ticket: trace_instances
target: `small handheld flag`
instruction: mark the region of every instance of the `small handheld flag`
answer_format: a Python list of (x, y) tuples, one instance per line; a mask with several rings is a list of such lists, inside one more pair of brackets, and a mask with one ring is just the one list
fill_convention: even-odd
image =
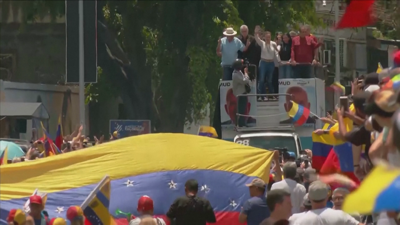
[(6, 146), (6, 147), (3, 151), (0, 157), (0, 165), (4, 165), (8, 164), (8, 146)]
[(333, 84), (329, 86), (329, 89), (335, 91), (333, 92), (340, 93), (342, 95), (346, 94), (345, 93), (345, 87), (338, 82), (334, 82)]
[(379, 61), (378, 66), (376, 73), (381, 73), (383, 69), (383, 68), (380, 62)]
[(204, 136), (217, 138), (218, 136), (218, 135), (214, 127), (208, 126), (200, 126), (199, 128), (198, 135), (200, 136)]
[(309, 116), (310, 112), (310, 110), (301, 105), (298, 104), (291, 100), (292, 106), (288, 113), (288, 116), (292, 118), (295, 125), (301, 126), (301, 125), (305, 124)]
[(87, 220), (93, 225), (96, 224), (105, 224), (114, 225), (116, 224), (114, 219), (109, 213), (110, 196), (111, 188), (111, 179), (106, 175), (93, 190), (82, 204), (81, 207)]
[(61, 115), (58, 120), (57, 130), (56, 133), (56, 137), (54, 142), (58, 149), (61, 149), (63, 142), (63, 137), (62, 126)]

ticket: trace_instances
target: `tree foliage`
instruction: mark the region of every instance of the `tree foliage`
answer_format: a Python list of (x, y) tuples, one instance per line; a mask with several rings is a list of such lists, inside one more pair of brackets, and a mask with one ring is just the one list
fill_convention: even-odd
[[(126, 107), (128, 119), (151, 119), (155, 131), (181, 132), (186, 122), (198, 121), (204, 117), (204, 110), (207, 105), (213, 106), (217, 93), (217, 85), (221, 75), (220, 60), (215, 53), (218, 38), (221, 34), (222, 29), (228, 26), (233, 26), (237, 31), (243, 23), (248, 24), (251, 34), (256, 24), (272, 32), (280, 31), (287, 32), (288, 26), (296, 27), (299, 23), (318, 24), (313, 0), (293, 1), (241, 1), (235, 0), (213, 1), (158, 1), (128, 0), (126, 1), (98, 1), (98, 21), (105, 25), (104, 32), (99, 31), (98, 58), (102, 73), (98, 84), (92, 85), (87, 90), (91, 99), (98, 100), (108, 93), (107, 88), (111, 85), (118, 91)], [(47, 13), (56, 16), (60, 15), (64, 9), (64, 1), (56, 1), (32, 0), (23, 2), (26, 20), (33, 20)]]
[(376, 1), (375, 5), (375, 9), (376, 17), (378, 20), (377, 27), (383, 36), (383, 38), (395, 39), (396, 40), (400, 39), (400, 1), (394, 0), (383, 0), (379, 1)]

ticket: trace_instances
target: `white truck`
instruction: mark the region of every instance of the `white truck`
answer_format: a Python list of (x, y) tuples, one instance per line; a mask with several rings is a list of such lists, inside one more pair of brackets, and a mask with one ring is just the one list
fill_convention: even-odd
[[(232, 85), (232, 81), (220, 81), (220, 114), (222, 139), (237, 143), (256, 147), (268, 150), (276, 148), (287, 148), (288, 152), (293, 152), (297, 157), (300, 156), (300, 152), (303, 148), (311, 148), (312, 144), (311, 133), (323, 124), (315, 117), (323, 117), (325, 114), (325, 86), (324, 81), (318, 78), (309, 78), (305, 79), (279, 79), (279, 94), (265, 95), (256, 94), (257, 81), (253, 81), (251, 87), (251, 93), (246, 94), (247, 99), (247, 103), (245, 112), (239, 113), (238, 97), (245, 95), (234, 96), (231, 89)], [(306, 122), (303, 126), (294, 126), (287, 112), (289, 104), (292, 100), (309, 109), (315, 116), (310, 115)], [(240, 117), (245, 117), (247, 121), (246, 126), (242, 127), (236, 126), (237, 122)], [(270, 99), (261, 101), (258, 100), (260, 97)]]

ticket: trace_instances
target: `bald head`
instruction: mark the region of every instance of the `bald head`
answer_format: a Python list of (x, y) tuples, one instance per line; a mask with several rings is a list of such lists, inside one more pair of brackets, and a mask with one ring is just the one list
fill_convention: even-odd
[(243, 37), (247, 37), (248, 35), (248, 29), (247, 25), (242, 25), (240, 28), (240, 32)]
[(308, 108), (310, 108), (306, 106), (309, 105), (307, 93), (302, 87), (298, 86), (294, 86), (287, 89), (287, 91), (286, 102), (288, 103), (291, 101), (293, 101)]

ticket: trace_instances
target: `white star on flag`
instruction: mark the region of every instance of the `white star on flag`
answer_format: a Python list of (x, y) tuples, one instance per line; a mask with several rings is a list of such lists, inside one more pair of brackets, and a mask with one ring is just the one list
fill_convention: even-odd
[(134, 181), (132, 181), (128, 179), (124, 184), (127, 186), (125, 187), (130, 187), (134, 186)]
[(172, 180), (168, 183), (170, 189), (176, 189), (177, 183), (173, 183), (175, 182)]
[(209, 186), (208, 188), (207, 185), (203, 185), (202, 187), (201, 185), (201, 191), (205, 191), (203, 192), (208, 193), (210, 190)]
[(237, 203), (233, 200), (230, 201), (230, 206), (235, 207), (237, 206)]
[(55, 211), (59, 214), (63, 212), (64, 211), (64, 207), (57, 207), (57, 209)]

